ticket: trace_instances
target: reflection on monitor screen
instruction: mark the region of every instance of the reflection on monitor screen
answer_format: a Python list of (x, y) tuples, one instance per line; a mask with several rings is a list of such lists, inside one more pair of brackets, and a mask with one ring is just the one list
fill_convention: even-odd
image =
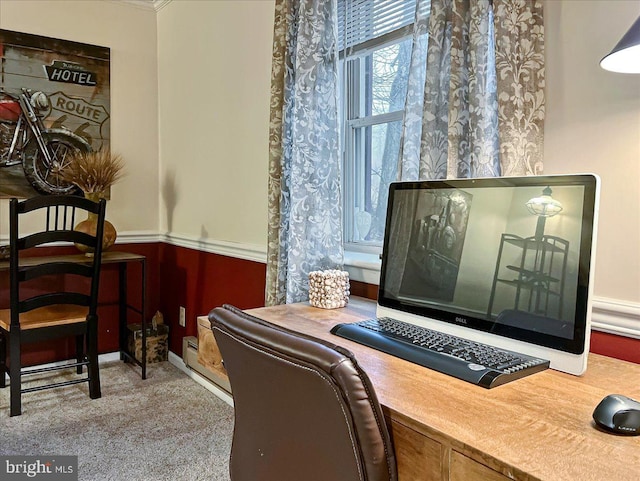
[(458, 326), (525, 343), (579, 355), (586, 354), (588, 344), (589, 290), (597, 188), (597, 177), (591, 175), (410, 182), (391, 184), (379, 297), (379, 305)]

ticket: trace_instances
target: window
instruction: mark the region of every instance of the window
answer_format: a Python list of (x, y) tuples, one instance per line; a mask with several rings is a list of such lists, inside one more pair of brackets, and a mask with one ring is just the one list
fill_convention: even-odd
[(389, 183), (397, 179), (402, 124), (412, 47), (416, 0), (338, 0), (339, 39), (341, 60), (339, 72), (342, 89), (342, 115), (344, 159), (343, 177), (344, 215), (344, 239), (349, 248), (362, 246), (374, 248), (382, 245)]

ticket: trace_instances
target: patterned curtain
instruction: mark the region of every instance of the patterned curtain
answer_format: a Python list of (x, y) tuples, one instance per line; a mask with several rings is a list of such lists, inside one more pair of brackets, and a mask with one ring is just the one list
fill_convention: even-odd
[(337, 96), (337, 6), (335, 0), (276, 0), (271, 88), (271, 109), (269, 147), (269, 205), (266, 298), (266, 305), (298, 302), (308, 299), (308, 272), (319, 269), (341, 268), (343, 263), (340, 169), (341, 164)]
[(400, 164), (400, 180), (480, 177), (493, 177), (503, 175), (529, 175), (542, 173), (544, 105), (544, 33), (541, 2), (536, 0), (430, 0), (430, 9), (422, 7), (428, 0), (418, 0), (409, 83), (405, 112), (402, 149)]
[(545, 112), (544, 86), (545, 82), (544, 57), (544, 37), (543, 6), (540, 0), (494, 0), (495, 22), (496, 56), (500, 150), (502, 175), (534, 175), (541, 174), (543, 170), (543, 132)]
[(417, 180), (419, 176), (419, 171), (421, 151), (421, 141), (424, 110), (425, 82), (427, 59), (429, 8), (430, 0), (417, 0), (416, 15), (414, 26), (411, 61), (408, 78), (408, 82), (404, 113), (402, 138), (399, 159), (398, 180)]
[(491, 87), (491, 78), (488, 66), (490, 50), (490, 0), (433, 0), (429, 25), (429, 38), (425, 103), (420, 171), (421, 178), (460, 178), (494, 176), (500, 175), (497, 146), (494, 140), (498, 120), (490, 112), (497, 111), (495, 89)]

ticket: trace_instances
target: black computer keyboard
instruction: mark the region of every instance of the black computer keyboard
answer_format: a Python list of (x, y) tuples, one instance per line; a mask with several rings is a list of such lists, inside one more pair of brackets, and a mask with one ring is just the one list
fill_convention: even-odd
[(331, 329), (331, 333), (406, 360), (481, 386), (487, 388), (491, 388), (549, 368), (549, 361), (479, 343), (391, 318), (384, 317), (351, 323), (339, 324)]

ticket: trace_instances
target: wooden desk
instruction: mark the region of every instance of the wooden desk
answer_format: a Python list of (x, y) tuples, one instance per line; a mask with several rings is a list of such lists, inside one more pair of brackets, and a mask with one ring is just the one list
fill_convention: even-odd
[[(117, 264), (119, 272), (119, 348), (121, 360), (132, 362), (140, 366), (142, 379), (146, 379), (146, 321), (144, 317), (146, 297), (146, 256), (125, 252), (107, 251), (102, 253), (102, 264)], [(141, 315), (142, 339), (142, 346), (141, 361), (136, 360), (134, 353), (129, 353), (127, 327), (129, 309)], [(141, 301), (140, 310), (128, 303), (127, 296), (127, 265), (133, 262), (141, 263)], [(25, 257), (20, 259), (20, 265), (28, 266), (48, 262), (64, 261), (69, 262), (86, 263), (89, 259), (83, 254), (70, 254), (71, 255)], [(0, 266), (0, 272), (9, 270), (9, 261), (1, 261)]]
[(340, 322), (350, 322), (374, 316), (375, 303), (352, 297), (347, 308), (332, 310), (316, 309), (305, 303), (253, 309), (246, 312), (277, 324), (350, 348), (371, 379), (390, 425), (398, 464), (400, 481), (456, 480), (503, 481), (510, 479), (522, 480), (605, 481), (640, 480), (640, 437), (615, 436), (595, 429), (591, 416), (596, 405), (606, 394), (621, 393), (640, 400), (640, 365), (591, 354), (586, 374), (580, 377), (549, 370), (488, 390), (408, 362), (330, 334), (331, 327)]

